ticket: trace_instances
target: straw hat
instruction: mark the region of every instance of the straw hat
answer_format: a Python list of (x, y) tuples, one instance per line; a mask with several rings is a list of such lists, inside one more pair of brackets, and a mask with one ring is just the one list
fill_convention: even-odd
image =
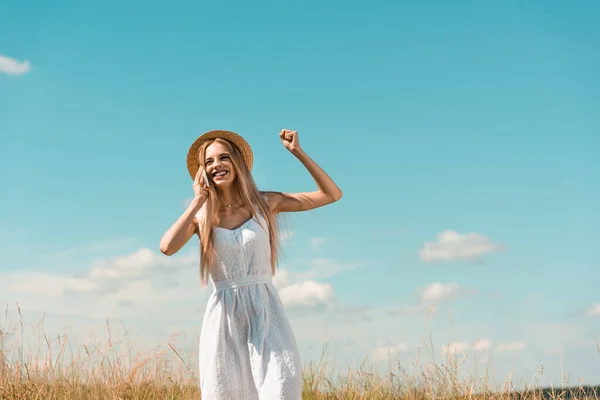
[(187, 168), (193, 180), (199, 168), (198, 153), (200, 147), (205, 141), (217, 138), (225, 139), (230, 142), (238, 148), (249, 171), (252, 171), (253, 159), (253, 153), (249, 144), (239, 135), (233, 132), (224, 130), (215, 130), (204, 133), (196, 139), (188, 150), (187, 159)]

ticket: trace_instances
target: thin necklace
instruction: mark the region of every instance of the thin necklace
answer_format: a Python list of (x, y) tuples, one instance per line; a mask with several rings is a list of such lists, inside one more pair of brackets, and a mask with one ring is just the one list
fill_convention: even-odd
[(239, 198), (239, 196), (233, 203), (229, 204), (224, 204), (223, 206), (227, 208), (231, 208), (232, 206), (238, 202)]

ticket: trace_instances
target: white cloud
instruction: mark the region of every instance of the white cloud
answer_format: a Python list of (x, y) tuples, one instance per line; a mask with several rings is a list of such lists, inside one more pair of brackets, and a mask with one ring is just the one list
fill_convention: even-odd
[(19, 75), (27, 73), (31, 70), (31, 66), (29, 61), (27, 60), (21, 62), (15, 59), (6, 56), (0, 55), (0, 73), (4, 73), (10, 75)]
[(499, 352), (505, 352), (522, 351), (527, 349), (527, 344), (523, 342), (507, 342), (505, 343), (500, 343), (497, 348)]
[(283, 302), (287, 307), (298, 308), (302, 307), (307, 308), (324, 308), (334, 312), (336, 316), (347, 321), (355, 320), (357, 316), (364, 317), (364, 311), (357, 312), (357, 308), (350, 310), (336, 303), (333, 287), (330, 283), (319, 282), (322, 279), (327, 279), (346, 271), (361, 267), (365, 263), (344, 263), (334, 259), (328, 258), (317, 258), (308, 261), (309, 269), (299, 272), (293, 272), (287, 269), (281, 268), (274, 277), (273, 281), (280, 294)]
[(591, 316), (600, 316), (600, 303), (597, 303), (592, 305), (587, 309), (586, 314), (586, 315)]
[(158, 267), (167, 258), (161, 257), (156, 253), (147, 248), (143, 248), (131, 254), (105, 261), (98, 262), (93, 265), (88, 275), (92, 279), (96, 279), (100, 280), (107, 279), (124, 279), (134, 277), (138, 277)]
[(273, 277), (273, 283), (276, 288), (279, 289), (292, 284), (294, 279), (293, 275), (287, 269), (279, 268)]
[(492, 347), (493, 342), (489, 339), (481, 339), (472, 343), (462, 342), (451, 342), (450, 344), (442, 346), (442, 353), (464, 353), (470, 351), (475, 351), (480, 352), (490, 350)]
[(491, 351), (502, 353), (517, 352), (525, 350), (528, 348), (527, 344), (523, 342), (503, 342), (496, 344), (490, 339), (484, 338), (471, 343), (463, 341), (459, 342), (451, 342), (450, 344), (442, 346), (442, 353), (447, 355), (450, 354), (466, 354), (471, 352), (484, 353)]
[(8, 291), (15, 293), (41, 294), (49, 296), (60, 296), (64, 294), (64, 291), (68, 278), (63, 276), (37, 272), (24, 272), (26, 273), (14, 274), (19, 276), (11, 279), (12, 276), (5, 276), (5, 280), (14, 280), (14, 283), (8, 287)]
[(274, 286), (277, 288), (282, 301), (285, 306), (294, 308), (305, 307), (327, 307), (331, 305), (334, 296), (332, 284), (323, 283), (310, 279), (306, 279), (302, 276), (283, 268), (278, 270), (273, 279)]
[(325, 306), (330, 303), (333, 297), (333, 287), (329, 284), (325, 284), (314, 281), (304, 281), (302, 282), (293, 284), (285, 287), (279, 290), (280, 296), (285, 306), (292, 307), (310, 307)]
[(460, 353), (464, 352), (470, 347), (468, 343), (464, 342), (452, 342), (451, 344), (445, 345), (442, 346), (442, 350), (443, 352), (454, 353)]
[[(136, 318), (150, 310), (164, 320), (184, 315), (196, 315), (201, 312), (205, 304), (198, 308), (198, 298), (207, 298), (209, 290), (200, 290), (197, 257), (191, 252), (171, 257), (164, 256), (145, 247), (127, 255), (93, 262), (84, 272), (75, 275), (71, 273), (23, 272), (7, 273), (0, 275), (0, 293), (5, 294), (0, 300), (10, 303), (19, 303), (23, 309), (57, 315), (68, 315), (93, 318), (100, 318), (108, 316), (115, 318), (125, 317)], [(124, 310), (124, 305), (134, 306)], [(198, 284), (189, 284), (196, 280)]]
[(97, 289), (97, 284), (89, 279), (85, 278), (71, 278), (66, 282), (65, 289), (74, 292), (89, 292), (93, 291)]
[(419, 296), (422, 303), (430, 304), (434, 304), (443, 301), (448, 301), (453, 299), (457, 297), (460, 293), (460, 286), (456, 283), (449, 283), (445, 284), (441, 283), (432, 283), (421, 289)]
[[(170, 258), (148, 248), (141, 248), (129, 254), (100, 260), (93, 262), (82, 272), (74, 275), (68, 274), (29, 273), (16, 275), (8, 289), (11, 293), (22, 294), (35, 294), (42, 297), (52, 296), (65, 298), (72, 302), (83, 304), (87, 301), (96, 302), (100, 296), (116, 307), (134, 304), (152, 304), (157, 300), (166, 296), (177, 297), (177, 291), (170, 290), (176, 287), (189, 287), (190, 276), (187, 281), (180, 279), (181, 274), (187, 275), (194, 274), (193, 279), (199, 279), (197, 275), (199, 266), (198, 256), (194, 250)], [(354, 265), (347, 265), (332, 259), (318, 259), (311, 261), (312, 269), (297, 274), (281, 268), (274, 278), (274, 283), (285, 306), (296, 309), (303, 308), (307, 311), (317, 308), (333, 310), (342, 313), (348, 311), (335, 305), (333, 287), (330, 283), (320, 282), (317, 278), (330, 277), (348, 269), (357, 267)], [(56, 301), (61, 304), (66, 300), (62, 299)], [(42, 303), (35, 306), (43, 307)]]
[(408, 352), (408, 345), (405, 343), (398, 343), (389, 345), (381, 344), (373, 349), (370, 353), (371, 357), (374, 362), (386, 361), (391, 359), (393, 360), (398, 354)]
[(168, 283), (168, 276), (179, 270), (197, 266), (194, 256), (190, 253), (174, 257), (168, 257), (147, 248), (142, 248), (130, 254), (96, 262), (92, 264), (88, 272), (83, 275), (74, 277), (68, 281), (67, 290), (80, 292), (93, 291), (104, 293), (114, 293), (127, 286), (130, 282), (138, 280), (149, 280), (154, 282), (159, 286)]
[(488, 339), (482, 339), (474, 343), (474, 348), (479, 351), (489, 350), (492, 346), (492, 341)]
[(449, 303), (461, 297), (476, 294), (476, 290), (464, 288), (455, 283), (443, 283), (435, 282), (429, 284), (417, 291), (416, 299), (416, 303), (409, 306), (402, 307), (392, 310), (387, 314), (396, 316), (401, 315), (412, 315), (421, 314), (427, 312), (435, 312), (437, 306), (441, 303)]
[(492, 242), (487, 236), (477, 233), (473, 233), (461, 234), (452, 230), (447, 230), (438, 234), (438, 240), (434, 241), (426, 242), (420, 252), (420, 256), (423, 261), (429, 262), (458, 260), (469, 261), (476, 261), (482, 258), (482, 256), (490, 252), (499, 251), (502, 247)]

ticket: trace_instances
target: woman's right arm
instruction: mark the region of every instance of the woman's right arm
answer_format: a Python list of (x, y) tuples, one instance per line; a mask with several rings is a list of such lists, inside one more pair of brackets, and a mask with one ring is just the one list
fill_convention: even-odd
[(160, 242), (160, 251), (167, 256), (173, 255), (181, 249), (198, 230), (198, 222), (195, 216), (200, 209), (204, 201), (198, 198), (194, 198), (186, 210), (168, 230), (163, 235)]
[(186, 210), (177, 220), (163, 235), (160, 242), (160, 251), (165, 255), (170, 256), (178, 252), (189, 240), (198, 229), (198, 222), (195, 216), (204, 204), (208, 196), (208, 188), (201, 177), (203, 169), (200, 167), (194, 179), (193, 188), (195, 194), (194, 198)]

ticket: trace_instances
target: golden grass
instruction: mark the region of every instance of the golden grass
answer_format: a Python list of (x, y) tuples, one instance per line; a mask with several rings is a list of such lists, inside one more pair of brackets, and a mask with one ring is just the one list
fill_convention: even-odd
[[(47, 337), (43, 332), (42, 324), (38, 325), (35, 333), (38, 345), (34, 350), (25, 346), (25, 331), (19, 309), (19, 320), (11, 326), (0, 326), (0, 400), (69, 399), (85, 400), (90, 399), (201, 399), (195, 367), (196, 354), (183, 354), (170, 340), (164, 346), (142, 354), (133, 352), (127, 343), (113, 343), (110, 323), (106, 323), (107, 340), (101, 345), (90, 343), (73, 343), (68, 332), (54, 338)], [(303, 399), (341, 399), (345, 400), (374, 399), (519, 399), (529, 400), (548, 399), (599, 399), (600, 393), (584, 386), (562, 390), (543, 390), (534, 386), (535, 377), (518, 390), (507, 383), (495, 388), (490, 382), (460, 377), (460, 360), (449, 355), (442, 365), (428, 364), (418, 372), (409, 373), (395, 360), (391, 359), (387, 373), (381, 374), (364, 363), (356, 369), (349, 369), (344, 373), (332, 374), (329, 363), (323, 359), (319, 363), (305, 365)], [(419, 363), (418, 355), (413, 367)]]

